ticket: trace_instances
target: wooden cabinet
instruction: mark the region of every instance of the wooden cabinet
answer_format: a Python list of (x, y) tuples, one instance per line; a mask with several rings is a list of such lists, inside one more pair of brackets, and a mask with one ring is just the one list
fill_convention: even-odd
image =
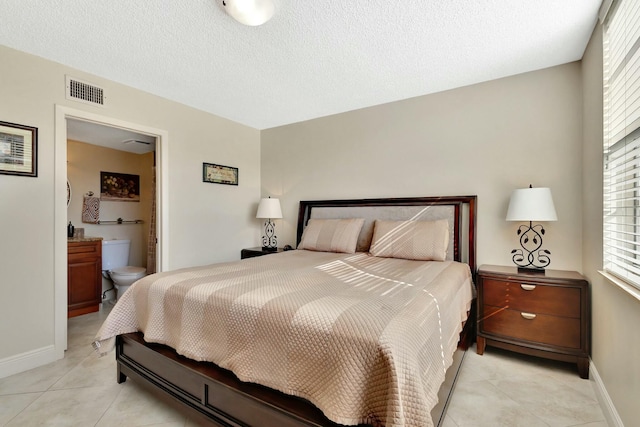
[(261, 256), (271, 254), (283, 252), (283, 248), (278, 248), (275, 250), (263, 250), (262, 247), (255, 247), (253, 248), (246, 248), (241, 250), (241, 259), (243, 259)]
[(483, 354), (487, 345), (536, 356), (576, 363), (581, 378), (589, 378), (590, 329), (590, 310), (589, 285), (586, 279), (577, 272), (554, 270), (546, 270), (544, 274), (538, 273), (519, 273), (516, 267), (509, 267), (484, 265), (479, 268), (477, 279), (478, 295), (477, 344), (477, 354)]
[(83, 314), (98, 311), (101, 302), (102, 280), (101, 256), (102, 243), (101, 239), (76, 239), (68, 241), (68, 318), (73, 317)]

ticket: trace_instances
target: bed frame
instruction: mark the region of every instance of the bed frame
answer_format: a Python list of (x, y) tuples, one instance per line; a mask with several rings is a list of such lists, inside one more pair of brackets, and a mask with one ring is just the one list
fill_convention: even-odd
[[(188, 409), (204, 425), (244, 427), (253, 426), (276, 426), (280, 427), (309, 426), (340, 427), (326, 418), (319, 409), (306, 400), (285, 394), (260, 385), (242, 382), (231, 372), (211, 363), (194, 361), (179, 355), (171, 348), (163, 345), (146, 343), (141, 333), (131, 333), (118, 336), (116, 340), (117, 379), (120, 384), (130, 377), (168, 403)], [(476, 270), (476, 196), (457, 196), (453, 197), (437, 197), (312, 201), (301, 201), (298, 220), (297, 241), (300, 242), (302, 232), (309, 219), (314, 217), (314, 209), (330, 208), (378, 208), (398, 207), (404, 209), (415, 207), (450, 206), (454, 211), (453, 238), (453, 258), (457, 261), (468, 262), (474, 275)], [(441, 425), (467, 348), (473, 342), (475, 327), (474, 303), (462, 333), (458, 349), (454, 355), (454, 361), (439, 392), (439, 403), (432, 411), (432, 417), (435, 425)]]

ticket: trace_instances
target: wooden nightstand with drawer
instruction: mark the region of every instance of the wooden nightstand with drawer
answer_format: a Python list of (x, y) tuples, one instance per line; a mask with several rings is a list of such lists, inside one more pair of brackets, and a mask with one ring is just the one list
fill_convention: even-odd
[(245, 259), (250, 258), (267, 255), (269, 254), (280, 253), (284, 251), (283, 247), (272, 250), (265, 250), (261, 247), (255, 247), (253, 248), (246, 248), (241, 250), (241, 259)]
[(477, 281), (478, 297), (477, 342), (477, 354), (483, 354), (487, 345), (531, 355), (569, 362), (576, 363), (581, 378), (589, 378), (590, 329), (590, 310), (589, 285), (586, 279), (575, 271), (545, 270), (545, 274), (537, 273), (519, 273), (517, 267), (482, 265), (478, 271)]

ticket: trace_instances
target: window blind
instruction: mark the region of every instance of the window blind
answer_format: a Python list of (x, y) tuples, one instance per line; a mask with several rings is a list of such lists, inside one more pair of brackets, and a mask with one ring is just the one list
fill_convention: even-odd
[(603, 46), (604, 108), (603, 114), (604, 136), (604, 182), (603, 205), (604, 222), (603, 239), (604, 243), (603, 254), (604, 269), (640, 288), (640, 23), (640, 0), (619, 0), (614, 2), (604, 22)]

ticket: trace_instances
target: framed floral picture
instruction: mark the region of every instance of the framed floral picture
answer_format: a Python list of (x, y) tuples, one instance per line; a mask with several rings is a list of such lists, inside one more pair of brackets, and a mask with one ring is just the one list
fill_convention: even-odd
[(0, 174), (17, 175), (33, 177), (37, 177), (37, 128), (18, 124), (0, 121)]
[(105, 201), (115, 201), (138, 202), (140, 201), (140, 179), (139, 175), (110, 172), (105, 172), (101, 171), (100, 174), (101, 189), (100, 200)]

